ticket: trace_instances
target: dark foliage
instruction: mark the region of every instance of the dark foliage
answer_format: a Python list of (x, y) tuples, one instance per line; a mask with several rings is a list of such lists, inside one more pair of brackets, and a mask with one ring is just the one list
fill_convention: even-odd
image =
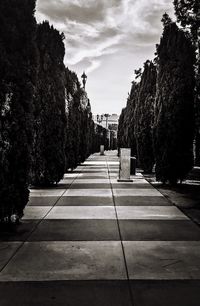
[(76, 74), (68, 69), (66, 69), (65, 74), (66, 104), (67, 102), (66, 113), (67, 117), (66, 134), (65, 154), (66, 156), (66, 169), (73, 169), (80, 163), (84, 161), (87, 156), (88, 152), (88, 145), (87, 136), (88, 132), (87, 128), (89, 111), (87, 107), (89, 102), (87, 96), (85, 92), (81, 87), (78, 78)]
[(95, 152), (99, 152), (100, 146), (100, 145), (104, 145), (105, 150), (108, 150), (109, 146), (108, 139), (108, 134), (107, 136), (108, 131), (100, 125), (96, 124), (94, 126), (93, 146), (92, 149), (93, 153)]
[[(137, 154), (137, 150), (135, 136), (135, 127), (134, 116), (135, 108), (137, 103), (138, 95), (139, 83), (133, 82), (132, 83), (131, 91), (130, 93), (127, 100), (127, 104), (126, 108), (123, 109), (119, 119), (118, 136), (118, 148), (131, 148), (131, 152), (132, 156), (136, 156)], [(139, 78), (139, 74), (141, 77), (141, 69), (140, 69), (136, 71), (136, 78)]]
[(47, 22), (45, 22), (37, 26), (37, 45), (39, 56), (39, 69), (37, 83), (37, 91), (35, 99), (35, 117), (34, 140), (33, 156), (32, 179), (32, 183), (35, 185), (47, 185), (57, 183), (63, 177), (65, 166), (65, 153), (64, 149), (65, 139), (65, 127), (66, 123), (65, 106), (64, 66), (63, 61), (65, 51), (62, 35)]
[(196, 50), (195, 76), (196, 81), (195, 92), (195, 129), (196, 157), (196, 161), (195, 159), (196, 165), (200, 165), (200, 29), (200, 0), (174, 0), (174, 4), (175, 12), (177, 20), (188, 34)]
[(73, 169), (79, 164), (85, 160), (91, 153), (98, 152), (101, 144), (104, 144), (106, 149), (108, 149), (107, 131), (102, 127), (94, 124), (92, 117), (90, 102), (85, 91), (81, 86), (77, 76), (75, 73), (66, 68), (65, 73), (65, 83), (66, 105), (67, 124), (66, 127), (66, 142), (65, 146), (66, 164), (66, 171), (69, 169)]
[(154, 141), (156, 165), (156, 174), (157, 180), (164, 182), (168, 181), (173, 184), (179, 180), (183, 180), (193, 165), (193, 129), (194, 115), (193, 111), (194, 101), (194, 71), (193, 67), (195, 58), (194, 49), (190, 41), (182, 30), (179, 29), (175, 23), (170, 23), (164, 27), (164, 32), (157, 50), (158, 58), (158, 68), (157, 89), (155, 105), (154, 126)]
[(36, 23), (34, 18), (35, 0), (23, 0), (25, 1), (12, 0), (8, 1), (0, 0), (0, 96), (0, 221), (9, 221), (23, 215), (23, 210), (28, 201), (29, 194), (28, 185), (28, 180), (30, 168), (30, 156), (32, 141), (33, 103), (33, 97), (37, 63), (36, 50), (34, 42), (36, 27)]
[(200, 23), (200, 18), (199, 14), (200, 10), (200, 2), (197, 0), (174, 0), (174, 3), (175, 13), (177, 17), (177, 21), (181, 23), (182, 27), (188, 30), (191, 34), (193, 40), (196, 41), (198, 40), (199, 31)]
[(135, 137), (137, 148), (137, 153), (138, 159), (140, 166), (144, 171), (146, 173), (151, 173), (154, 163), (154, 159), (152, 137), (152, 128), (154, 112), (154, 103), (156, 91), (156, 68), (154, 64), (150, 61), (146, 61), (144, 65), (144, 70), (142, 74), (138, 93), (138, 97), (135, 109), (134, 118), (134, 127)]

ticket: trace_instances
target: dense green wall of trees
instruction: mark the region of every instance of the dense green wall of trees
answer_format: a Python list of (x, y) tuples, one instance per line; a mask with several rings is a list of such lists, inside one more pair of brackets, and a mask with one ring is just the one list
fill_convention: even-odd
[(164, 28), (160, 43), (157, 47), (156, 57), (153, 62), (147, 61), (144, 65), (144, 69), (135, 70), (136, 78), (132, 85), (131, 93), (128, 98), (126, 107), (122, 111), (119, 122), (118, 141), (118, 147), (131, 147), (133, 156), (135, 147), (139, 166), (146, 172), (151, 172), (155, 162), (156, 177), (159, 181), (166, 182), (175, 183), (179, 180), (183, 180), (192, 168), (193, 164), (194, 119), (195, 93), (195, 71), (194, 67), (195, 61), (195, 48), (190, 36), (184, 30), (179, 28), (174, 21), (173, 23), (168, 15), (164, 14), (162, 19)]
[(158, 57), (158, 66), (157, 89), (155, 102), (154, 125), (154, 143), (156, 166), (156, 175), (157, 179), (164, 182), (168, 181), (175, 184), (178, 180), (183, 180), (192, 168), (193, 164), (193, 150), (194, 128), (194, 71), (193, 67), (195, 57), (194, 50), (190, 41), (182, 30), (179, 29), (175, 23), (170, 23), (165, 26), (163, 35), (160, 44), (157, 49)]
[(86, 91), (81, 87), (77, 75), (64, 66), (63, 62), (65, 51), (63, 42), (64, 36), (46, 22), (37, 25), (34, 16), (35, 0), (26, 0), (22, 1), (14, 0), (1, 0), (0, 5), (0, 129), (0, 222), (14, 222), (22, 217), (24, 208), (28, 201), (30, 184), (38, 186), (45, 186), (58, 183), (66, 171), (73, 169), (82, 162), (92, 153), (99, 151), (100, 144), (104, 144), (107, 149), (107, 130), (93, 123), (90, 103)]
[(61, 34), (51, 26), (47, 21), (37, 26), (37, 38), (36, 40), (38, 52), (38, 70), (37, 85), (35, 97), (35, 102), (34, 117), (35, 121), (34, 132), (33, 153), (32, 176), (32, 184), (37, 185), (46, 185), (56, 183), (63, 177), (65, 166), (65, 154), (64, 147), (66, 118), (65, 113), (65, 88), (64, 84), (65, 68), (63, 62), (65, 52)]
[(1, 0), (0, 3), (0, 96), (0, 221), (9, 221), (10, 219), (15, 219), (15, 215), (23, 216), (23, 209), (28, 201), (29, 193), (28, 187), (31, 156), (31, 152), (33, 128), (33, 98), (35, 89), (37, 60), (36, 55), (35, 35), (36, 27), (36, 22), (34, 17), (35, 1), (31, 0), (17, 1), (19, 0)]
[(151, 173), (154, 163), (154, 156), (152, 136), (152, 129), (154, 113), (154, 103), (156, 91), (156, 66), (150, 61), (146, 61), (144, 65), (144, 69), (142, 74), (137, 97), (137, 102), (135, 105), (134, 115), (133, 119), (135, 127), (135, 135), (137, 150), (138, 161), (140, 166), (144, 171), (146, 173)]
[(184, 0), (186, 1), (178, 0), (174, 0), (175, 14), (180, 25), (184, 30), (184, 31), (190, 39), (195, 49), (196, 58), (195, 63), (195, 105), (194, 103), (195, 111), (195, 140), (194, 138), (195, 144), (195, 164), (200, 166), (200, 29), (200, 0)]
[(127, 100), (127, 104), (126, 108), (123, 109), (119, 118), (118, 135), (118, 148), (127, 147), (131, 148), (131, 152), (132, 156), (136, 156), (137, 154), (137, 148), (135, 136), (135, 129), (134, 114), (137, 101), (138, 97), (139, 84), (136, 82), (132, 82), (131, 92), (130, 93)]

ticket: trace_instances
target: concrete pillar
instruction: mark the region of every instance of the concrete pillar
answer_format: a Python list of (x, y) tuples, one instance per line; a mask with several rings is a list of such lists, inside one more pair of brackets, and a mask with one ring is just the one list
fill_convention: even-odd
[(120, 148), (120, 164), (119, 173), (119, 177), (118, 181), (120, 182), (126, 181), (133, 181), (131, 180), (130, 179), (130, 175), (131, 157), (131, 149)]
[(101, 145), (100, 148), (100, 155), (105, 155), (104, 152), (104, 145)]

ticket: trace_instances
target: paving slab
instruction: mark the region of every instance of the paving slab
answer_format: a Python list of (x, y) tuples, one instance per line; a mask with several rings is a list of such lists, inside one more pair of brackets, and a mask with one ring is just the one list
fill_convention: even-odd
[[(98, 169), (89, 169), (81, 170), (81, 174), (88, 174), (86, 173), (93, 174), (91, 173), (97, 174), (98, 172), (98, 176), (100, 172), (101, 173), (105, 175), (107, 173), (107, 169), (104, 169), (100, 168)], [(75, 172), (76, 174), (76, 171)]]
[(64, 174), (64, 179), (66, 178), (69, 179), (67, 178), (75, 179), (78, 175), (79, 174), (72, 172), (74, 173), (68, 173)]
[(81, 173), (78, 177), (78, 179), (108, 179), (108, 175), (103, 173), (101, 173), (101, 174), (97, 172), (98, 173), (91, 174), (93, 173), (84, 173), (84, 175), (82, 174)]
[(123, 188), (125, 189), (113, 189), (114, 196), (132, 196), (130, 197), (139, 196), (148, 196), (159, 197), (163, 197), (163, 195), (158, 191), (154, 188), (144, 189), (127, 189)]
[(56, 206), (96, 206), (109, 206), (114, 205), (113, 202), (113, 200), (111, 196), (104, 197), (90, 196), (83, 196), (85, 197), (79, 196), (65, 196), (61, 198), (60, 198), (58, 202), (57, 201)]
[(108, 169), (114, 169), (119, 170), (119, 164), (113, 165), (109, 165), (108, 163)]
[(71, 197), (76, 196), (83, 196), (81, 197), (88, 196), (105, 197), (112, 196), (112, 193), (110, 189), (70, 189), (64, 192), (63, 197), (68, 196), (68, 197), (71, 196)]
[(80, 306), (131, 306), (129, 289), (127, 281), (54, 281), (42, 282), (36, 281), (38, 282), (12, 282), (0, 283), (0, 296), (1, 306), (13, 306), (13, 296), (14, 298), (14, 306)]
[(59, 185), (66, 184), (71, 185), (72, 183), (72, 181), (73, 183), (76, 178), (76, 177), (73, 178), (67, 177), (67, 175), (61, 180), (60, 181), (58, 184)]
[(35, 228), (39, 221), (40, 220), (22, 220), (21, 219), (20, 224), (16, 225), (2, 226), (0, 228), (0, 241), (23, 241), (27, 240), (28, 237)]
[(38, 226), (34, 233), (30, 236), (29, 241), (90, 241), (120, 241), (118, 226), (116, 220), (82, 220), (84, 219), (78, 220), (48, 220), (44, 219)]
[(200, 280), (176, 280), (148, 281), (150, 280), (144, 281), (131, 281), (132, 292), (134, 297), (134, 306), (199, 306), (200, 296)]
[[(85, 162), (81, 167), (82, 167), (81, 170), (94, 169), (105, 169), (106, 170), (107, 169), (106, 164), (101, 164), (103, 165), (97, 164), (90, 164), (92, 165), (87, 164), (86, 166)], [(75, 170), (77, 170), (76, 168)]]
[(172, 206), (172, 202), (171, 204), (165, 197), (144, 196), (116, 196), (114, 197), (115, 201), (115, 204), (118, 206), (158, 206)]
[(22, 244), (22, 242), (1, 242), (0, 247), (0, 269), (1, 271), (4, 266), (10, 259), (16, 251)]
[(61, 183), (61, 181), (56, 185), (55, 190), (60, 189), (62, 190), (70, 188), (70, 187), (72, 183), (66, 182), (64, 179)]
[(88, 160), (84, 162), (84, 166), (88, 166), (92, 165), (97, 166), (98, 165), (102, 166), (102, 165), (106, 167), (106, 162), (104, 161), (88, 161)]
[(36, 196), (37, 197), (31, 196), (27, 205), (30, 206), (51, 206), (55, 205), (55, 204), (59, 199), (61, 197), (50, 196), (52, 197), (48, 196), (49, 197), (41, 196), (42, 197)]
[(87, 178), (83, 179), (83, 178), (81, 179), (80, 178), (76, 179), (73, 183), (73, 185), (80, 184), (87, 184), (85, 185), (90, 184), (109, 184), (110, 186), (110, 182), (108, 178), (106, 179), (96, 179), (94, 178), (90, 179), (92, 178), (88, 179), (89, 178), (85, 179)]
[(30, 220), (28, 219), (34, 220), (38, 220), (44, 218), (45, 216), (52, 208), (51, 206), (26, 206), (24, 210), (24, 215), (22, 219), (23, 220)]
[[(126, 279), (126, 274), (121, 243), (117, 241), (78, 241), (70, 242), (57, 241), (55, 242), (25, 242), (24, 244), (0, 274), (0, 281), (35, 281), (68, 280), (122, 280)], [(32, 254), (38, 254), (35, 256)]]
[(87, 181), (84, 183), (77, 183), (77, 182), (72, 184), (70, 188), (71, 189), (94, 189), (92, 188), (97, 189), (108, 189), (110, 188), (110, 184), (109, 182), (105, 183), (87, 183)]
[(170, 280), (174, 279), (178, 280), (185, 279), (200, 279), (200, 241), (124, 241), (123, 243), (125, 252), (126, 262), (127, 262), (129, 278), (134, 280), (135, 279), (140, 279), (148, 280), (152, 279), (157, 280), (163, 280), (167, 279)]
[(118, 219), (140, 219), (142, 220), (146, 219), (155, 220), (167, 220), (165, 219), (172, 220), (189, 220), (187, 216), (182, 213), (177, 207), (173, 206), (117, 206), (116, 210), (117, 210)]
[(118, 174), (114, 173), (109, 173), (109, 176), (111, 180), (114, 179), (118, 179)]
[(198, 226), (191, 221), (179, 220), (123, 220), (119, 220), (120, 230), (122, 236), (122, 240), (127, 241), (200, 241), (200, 230)]
[(46, 219), (96, 219), (116, 219), (116, 216), (114, 206), (54, 206), (45, 218)]
[(112, 188), (115, 189), (135, 189), (133, 190), (138, 189), (146, 189), (150, 190), (151, 189), (155, 190), (155, 188), (150, 185), (146, 183), (112, 183)]
[[(101, 170), (102, 169), (106, 171), (107, 171), (107, 166), (105, 165), (99, 165), (95, 164), (93, 165), (81, 166), (83, 167), (79, 170), (95, 169), (98, 171), (99, 168)], [(77, 167), (76, 171), (78, 169)]]
[(50, 196), (50, 197), (52, 196), (57, 197), (62, 196), (62, 195), (65, 191), (65, 189), (43, 189), (45, 190), (41, 189), (31, 189), (30, 192), (30, 197), (45, 197)]
[(100, 173), (103, 174), (101, 173), (107, 174), (108, 172), (108, 171), (107, 167), (87, 167), (83, 169), (79, 172), (82, 174), (90, 172), (93, 174), (94, 173), (98, 173), (96, 174)]

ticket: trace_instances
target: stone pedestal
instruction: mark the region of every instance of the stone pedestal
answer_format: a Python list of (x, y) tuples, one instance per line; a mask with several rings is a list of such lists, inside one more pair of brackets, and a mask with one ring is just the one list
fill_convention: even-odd
[(101, 156), (105, 155), (104, 152), (104, 145), (101, 145), (100, 148), (100, 155), (103, 155)]
[(119, 177), (118, 181), (120, 182), (124, 182), (129, 181), (127, 182), (133, 181), (130, 179), (130, 175), (131, 157), (131, 149), (120, 148), (120, 164), (119, 173)]

